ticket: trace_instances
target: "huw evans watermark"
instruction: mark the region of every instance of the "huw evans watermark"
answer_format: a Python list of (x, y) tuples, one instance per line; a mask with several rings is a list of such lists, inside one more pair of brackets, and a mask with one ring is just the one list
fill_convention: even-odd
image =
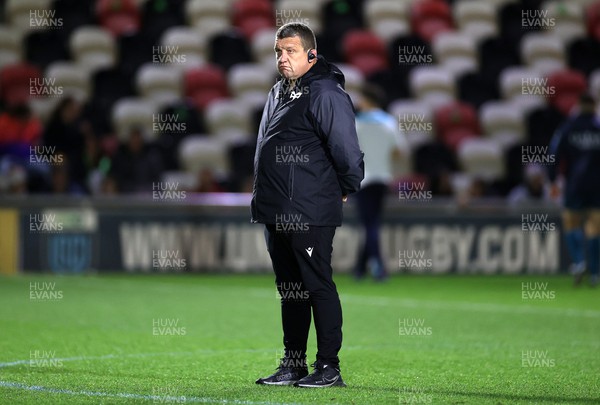
[(30, 353), (29, 367), (36, 368), (58, 368), (63, 367), (63, 360), (59, 358), (56, 358), (56, 351), (50, 350), (31, 350)]
[(58, 152), (56, 146), (50, 146), (43, 145), (39, 146), (29, 146), (29, 164), (34, 165), (59, 165), (64, 163), (64, 157), (62, 153)]
[(398, 196), (399, 200), (411, 201), (424, 202), (431, 201), (432, 197), (432, 190), (426, 190), (426, 186), (425, 182), (421, 181), (402, 181), (398, 183)]
[(185, 395), (182, 395), (178, 387), (174, 386), (168, 386), (164, 387), (153, 387), (152, 392), (152, 403), (157, 404), (182, 403), (187, 403), (188, 401)]
[(276, 299), (283, 301), (308, 301), (310, 297), (308, 291), (304, 287), (303, 282), (277, 282), (276, 285)]
[(433, 331), (431, 326), (425, 326), (425, 318), (399, 318), (399, 336), (432, 336)]
[(433, 404), (433, 398), (431, 394), (425, 392), (423, 389), (424, 388), (410, 387), (399, 388), (399, 404)]
[(59, 29), (63, 27), (63, 17), (56, 17), (56, 10), (36, 9), (29, 9), (29, 24), (30, 28), (35, 29)]
[(276, 232), (291, 233), (305, 233), (310, 231), (309, 223), (303, 220), (302, 214), (275, 214), (275, 226)]
[[(307, 366), (305, 353), (299, 350), (288, 350), (286, 357), (285, 354), (285, 350), (277, 349), (275, 355), (275, 362), (276, 367), (280, 365), (284, 367), (299, 368), (306, 368)], [(282, 378), (283, 381), (287, 378)]]
[(522, 231), (527, 232), (539, 232), (543, 233), (552, 232), (556, 231), (556, 224), (549, 220), (549, 214), (521, 214), (521, 227)]
[(180, 319), (176, 318), (154, 318), (152, 321), (152, 334), (155, 336), (183, 336), (187, 335), (187, 330), (185, 326), (181, 326)]
[(58, 290), (56, 282), (29, 282), (29, 299), (33, 301), (55, 301), (62, 300), (64, 296), (62, 290)]
[(186, 259), (182, 258), (179, 250), (152, 250), (152, 265), (153, 269), (161, 271), (166, 271), (171, 270), (182, 271), (186, 269), (187, 263)]
[(32, 233), (55, 233), (62, 232), (64, 228), (63, 222), (58, 220), (56, 214), (29, 214), (29, 231)]
[(556, 300), (556, 291), (548, 289), (548, 282), (521, 282), (521, 296), (522, 300)]
[(521, 160), (524, 165), (534, 164), (545, 165), (553, 165), (556, 159), (554, 154), (549, 153), (549, 146), (543, 146), (532, 145), (528, 146), (521, 146)]
[(187, 122), (180, 122), (180, 115), (173, 113), (160, 113), (158, 114), (152, 114), (152, 128), (153, 132), (158, 133), (185, 134), (187, 131)]
[(533, 10), (522, 10), (521, 15), (521, 24), (523, 28), (528, 29), (536, 30), (541, 29), (553, 29), (556, 24), (555, 18), (549, 16), (549, 10), (545, 9), (539, 10), (535, 9)]
[(546, 367), (550, 368), (555, 367), (556, 364), (555, 359), (549, 357), (547, 350), (522, 350), (521, 355), (521, 367), (535, 367), (537, 368), (542, 367)]
[(157, 64), (183, 64), (187, 62), (186, 54), (179, 52), (179, 46), (153, 46), (152, 51), (152, 63)]
[(32, 97), (60, 97), (64, 95), (64, 90), (63, 86), (57, 84), (57, 79), (53, 77), (45, 77), (41, 78), (29, 78), (29, 95)]
[(433, 63), (433, 55), (429, 54), (425, 46), (398, 46), (398, 63), (401, 65), (429, 65)]
[(184, 190), (179, 190), (180, 186), (180, 182), (154, 182), (152, 186), (152, 196), (153, 200), (165, 200), (169, 201), (178, 200), (185, 200), (187, 197), (187, 192)]
[(291, 23), (301, 23), (306, 25), (310, 25), (310, 19), (302, 16), (302, 9), (275, 9), (276, 27), (279, 27), (286, 24)]
[(404, 132), (417, 132), (428, 133), (433, 130), (433, 126), (431, 122), (425, 122), (426, 114), (410, 113), (404, 114), (398, 114), (398, 127), (399, 131)]
[(399, 250), (398, 252), (399, 268), (407, 270), (424, 270), (433, 268), (433, 262), (431, 258), (426, 257), (426, 252), (423, 250)]

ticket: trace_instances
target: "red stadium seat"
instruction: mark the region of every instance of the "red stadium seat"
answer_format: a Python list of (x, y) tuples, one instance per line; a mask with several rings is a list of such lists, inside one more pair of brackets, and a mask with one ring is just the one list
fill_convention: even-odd
[(239, 29), (246, 38), (250, 39), (259, 31), (266, 28), (270, 28), (274, 27), (275, 23), (273, 12), (271, 4), (268, 0), (240, 0), (233, 4), (233, 15), (232, 19), (233, 25)]
[(189, 70), (185, 73), (184, 80), (185, 96), (190, 99), (193, 104), (200, 110), (204, 110), (210, 103), (218, 99), (225, 98), (229, 96), (227, 88), (227, 83), (225, 73), (219, 67), (212, 65), (206, 65), (201, 67)]
[[(32, 86), (40, 87), (40, 83), (42, 75), (39, 69), (33, 65), (24, 63), (5, 66), (0, 72), (0, 99), (8, 105), (16, 105), (27, 101), (31, 96), (32, 90)], [(29, 80), (37, 80), (33, 84)]]
[(463, 140), (477, 136), (481, 133), (476, 110), (469, 104), (458, 102), (454, 102), (438, 108), (435, 112), (435, 120), (438, 138), (451, 149), (456, 150)]
[(453, 26), (452, 14), (450, 7), (445, 1), (439, 0), (421, 0), (413, 3), (411, 9), (411, 30), (424, 40), (430, 43), (436, 35), (442, 32), (452, 30)]
[(349, 63), (355, 66), (366, 76), (377, 71), (388, 69), (388, 64), (387, 53), (385, 45), (381, 39), (372, 32), (363, 30), (354, 30), (349, 32), (344, 36), (343, 43), (343, 52), (345, 60)]
[(564, 114), (568, 115), (572, 108), (576, 105), (581, 94), (587, 90), (587, 82), (585, 77), (581, 72), (573, 70), (562, 70), (552, 73), (548, 78), (548, 84), (549, 88), (554, 90), (554, 94), (548, 97), (548, 102)]
[(132, 34), (138, 31), (141, 19), (139, 11), (134, 0), (97, 0), (96, 5), (96, 14), (99, 21), (102, 26), (115, 35), (118, 36), (125, 34)]
[(585, 14), (587, 30), (588, 31), (588, 35), (598, 41), (600, 41), (600, 1), (590, 5), (587, 9)]

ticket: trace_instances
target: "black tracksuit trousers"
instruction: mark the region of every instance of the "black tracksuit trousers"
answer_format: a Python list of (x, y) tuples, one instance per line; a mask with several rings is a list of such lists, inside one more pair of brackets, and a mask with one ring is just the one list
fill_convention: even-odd
[(276, 278), (276, 285), (281, 298), (282, 322), (286, 355), (295, 358), (305, 355), (311, 320), (311, 309), (314, 316), (317, 339), (317, 360), (338, 367), (339, 363), (338, 355), (342, 341), (342, 311), (335, 283), (333, 283), (331, 261), (335, 227), (308, 226), (300, 232), (280, 230), (276, 225), (266, 225), (266, 241)]

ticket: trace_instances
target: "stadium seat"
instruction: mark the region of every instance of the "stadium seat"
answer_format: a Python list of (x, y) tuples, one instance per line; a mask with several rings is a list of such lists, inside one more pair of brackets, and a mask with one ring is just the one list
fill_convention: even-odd
[(256, 99), (266, 101), (267, 94), (271, 88), (275, 83), (274, 79), (277, 74), (275, 64), (272, 64), (270, 68), (257, 63), (244, 63), (233, 66), (228, 73), (228, 87), (232, 93), (232, 95), (240, 100), (249, 102)]
[(480, 120), (484, 135), (488, 138), (494, 140), (506, 149), (517, 143), (525, 141), (525, 119), (524, 112), (517, 105), (504, 101), (491, 101), (482, 105), (479, 112)]
[(354, 66), (347, 64), (338, 63), (336, 66), (341, 70), (344, 75), (345, 79), (345, 89), (350, 95), (353, 100), (358, 96), (361, 91), (365, 79), (363, 75), (359, 69)]
[(568, 63), (570, 67), (583, 73), (588, 76), (596, 69), (600, 66), (600, 42), (592, 38), (582, 38), (574, 41), (569, 44), (567, 49)]
[(202, 67), (191, 69), (185, 72), (184, 77), (184, 88), (185, 96), (190, 99), (195, 106), (200, 110), (204, 110), (207, 105), (216, 100), (222, 98), (227, 98), (228, 94), (226, 78), (224, 73), (219, 67), (212, 65), (207, 65)]
[(231, 1), (221, 0), (187, 0), (185, 7), (185, 14), (188, 24), (202, 32), (207, 38), (217, 33), (228, 30), (230, 26), (229, 10)]
[(227, 142), (242, 139), (248, 139), (251, 132), (251, 109), (249, 105), (241, 100), (227, 99), (222, 99), (211, 103), (205, 110), (204, 115), (208, 130), (214, 136)]
[(22, 60), (22, 47), (21, 49), (22, 34), (16, 29), (8, 25), (0, 25), (0, 69), (5, 66), (18, 63)]
[[(40, 21), (42, 20), (49, 21), (43, 17), (45, 11), (50, 10), (51, 0), (6, 0), (4, 8), (5, 12), (6, 20), (14, 28), (23, 33), (25, 33), (30, 30), (43, 28), (48, 23)], [(30, 14), (32, 11), (38, 14), (35, 18), (40, 20), (39, 24), (31, 25), (31, 16)]]
[(60, 31), (65, 34), (63, 35), (68, 38), (77, 27), (94, 24), (94, 11), (92, 6), (93, 0), (54, 0), (49, 8), (56, 11), (56, 18), (61, 19), (62, 25)]
[(524, 67), (510, 67), (502, 70), (499, 80), (502, 96), (506, 99), (511, 99), (524, 96), (532, 98), (536, 97), (541, 98), (548, 91), (546, 78), (535, 69)]
[(565, 59), (565, 49), (563, 43), (558, 37), (544, 33), (529, 33), (522, 38), (521, 45), (521, 53), (523, 61), (530, 67), (540, 71), (544, 70), (549, 73), (547, 69), (543, 69), (542, 67), (546, 62), (546, 66), (552, 66), (554, 70), (563, 69), (566, 63)]
[(72, 56), (77, 63), (93, 72), (98, 69), (106, 68), (114, 66), (116, 59), (116, 46), (115, 41), (111, 34), (99, 27), (93, 26), (82, 26), (72, 32), (69, 43)]
[(376, 85), (383, 89), (384, 89), (385, 99), (384, 104), (386, 108), (393, 100), (409, 98), (410, 94), (408, 80), (410, 67), (406, 66), (393, 66), (392, 69), (376, 72), (367, 77), (367, 81)]
[(586, 7), (585, 17), (586, 15), (586, 24), (588, 35), (597, 41), (600, 41), (600, 0)]
[(495, 141), (488, 139), (472, 138), (464, 141), (458, 148), (457, 154), (461, 167), (468, 175), (488, 181), (496, 180), (502, 178), (505, 172), (503, 151), (502, 146)]
[(271, 28), (275, 26), (275, 21), (271, 3), (267, 0), (238, 0), (233, 4), (232, 15), (232, 24), (250, 41), (256, 33), (263, 29)]
[(105, 28), (116, 36), (136, 33), (139, 29), (141, 20), (139, 11), (134, 0), (97, 0), (96, 5), (96, 15), (100, 24)]
[(483, 103), (500, 98), (496, 81), (490, 79), (478, 72), (471, 72), (460, 76), (457, 83), (458, 85), (458, 98), (463, 101), (469, 103), (478, 109)]
[(564, 70), (555, 72), (548, 77), (548, 84), (554, 91), (554, 93), (548, 97), (548, 102), (555, 107), (565, 115), (569, 115), (572, 108), (576, 105), (581, 94), (587, 90), (587, 82), (585, 76), (580, 72), (572, 70)]
[(431, 142), (435, 139), (435, 129), (433, 111), (431, 107), (426, 104), (410, 100), (396, 100), (390, 104), (388, 111), (398, 120), (399, 130), (403, 132), (406, 137), (411, 150), (415, 150), (422, 145), (426, 143)]
[(348, 32), (344, 37), (342, 46), (345, 61), (357, 67), (364, 75), (368, 75), (374, 72), (387, 69), (388, 65), (386, 50), (383, 41), (374, 34), (368, 31), (360, 30), (354, 30)]
[(382, 39), (386, 43), (390, 42), (399, 35), (404, 35), (410, 33), (410, 26), (408, 20), (408, 2), (396, 0), (372, 0), (364, 3), (364, 11), (369, 29)]
[[(489, 35), (498, 32), (496, 16), (496, 6), (491, 2), (483, 2), (468, 0), (461, 0), (454, 3), (453, 8), (453, 16), (457, 26), (463, 33), (479, 33), (483, 32)], [(470, 38), (477, 39), (481, 39), (483, 35)]]
[(164, 31), (172, 27), (181, 26), (185, 24), (183, 5), (185, 0), (146, 0), (140, 5), (142, 12), (142, 26), (145, 32), (151, 31), (156, 36), (162, 35)]
[(6, 105), (13, 105), (27, 101), (30, 97), (31, 92), (30, 89), (30, 80), (38, 80), (42, 78), (41, 72), (36, 66), (26, 63), (20, 63), (6, 66), (0, 71), (0, 100)]
[(548, 10), (548, 18), (552, 18), (555, 24), (551, 32), (562, 41), (565, 45), (574, 39), (586, 36), (586, 30), (583, 17), (584, 7), (576, 2), (569, 2), (558, 0), (549, 0), (542, 4), (541, 10)]
[(454, 100), (455, 90), (455, 85), (452, 73), (438, 66), (418, 66), (411, 70), (409, 80), (414, 97), (428, 104), (434, 108), (438, 107)]
[(361, 29), (364, 27), (363, 12), (360, 2), (349, 0), (330, 0), (323, 4), (321, 11), (322, 19), (324, 26), (321, 34), (329, 38), (333, 44), (341, 43), (344, 36), (348, 31)]
[(182, 95), (182, 72), (176, 68), (170, 65), (158, 65), (151, 62), (140, 67), (135, 77), (136, 85), (141, 96), (149, 99), (156, 105), (161, 108), (180, 99)]
[(154, 55), (154, 50), (158, 43), (158, 39), (143, 33), (138, 33), (131, 35), (124, 35), (118, 38), (118, 50), (119, 54), (118, 59), (120, 68), (129, 73), (133, 74), (137, 71), (139, 67), (145, 63), (152, 62)]
[(438, 141), (434, 141), (423, 144), (416, 149), (413, 154), (415, 172), (425, 175), (432, 179), (444, 172), (453, 172), (459, 169), (455, 153), (444, 144)]
[(69, 95), (81, 102), (85, 102), (89, 97), (91, 92), (90, 85), (90, 74), (86, 69), (76, 64), (69, 62), (62, 61), (50, 64), (45, 71), (45, 77), (55, 80), (56, 86), (60, 86), (64, 95), (69, 97)]
[(25, 58), (27, 61), (43, 69), (51, 63), (56, 61), (69, 59), (69, 53), (60, 33), (58, 30), (49, 29), (47, 30), (37, 30), (31, 31), (24, 37)]
[(207, 60), (206, 52), (207, 38), (200, 31), (184, 26), (175, 26), (165, 30), (160, 39), (160, 45), (169, 49), (168, 54), (173, 56), (173, 58), (168, 58), (172, 64), (178, 67), (187, 68), (204, 64)]
[(146, 141), (150, 141), (156, 138), (159, 134), (153, 130), (153, 114), (156, 114), (158, 111), (155, 104), (148, 100), (136, 98), (125, 98), (117, 101), (113, 107), (111, 116), (113, 127), (118, 138), (122, 142), (126, 142), (132, 129), (137, 128), (141, 129), (143, 135)]
[(293, 0), (277, 0), (274, 5), (275, 15), (275, 26), (278, 27), (288, 22), (292, 22), (296, 21), (306, 23), (316, 34), (320, 32), (322, 28), (320, 12), (321, 2), (317, 1)]
[(460, 102), (451, 102), (434, 110), (435, 125), (438, 138), (450, 148), (456, 150), (466, 139), (479, 136), (481, 133), (476, 111), (471, 105)]
[(475, 71), (478, 64), (475, 41), (471, 38), (459, 32), (442, 32), (433, 40), (432, 47), (435, 58), (445, 69), (450, 71), (456, 77), (468, 72)]
[(175, 189), (178, 191), (192, 191), (196, 189), (198, 185), (198, 176), (194, 173), (182, 171), (166, 171), (161, 174), (161, 182), (176, 186)]
[(431, 42), (439, 33), (452, 30), (453, 28), (453, 21), (450, 6), (444, 0), (420, 0), (412, 3), (410, 11), (411, 30), (427, 42)]
[(412, 34), (408, 35), (402, 35), (394, 39), (388, 47), (388, 55), (390, 66), (395, 67), (399, 67), (410, 70), (415, 66), (422, 65), (430, 65), (434, 63), (433, 54), (430, 44), (419, 37)]
[(517, 66), (521, 64), (520, 54), (517, 45), (509, 40), (504, 38), (488, 38), (479, 44), (478, 48), (480, 72), (487, 82), (497, 82), (502, 71), (508, 67), (513, 66)]
[(244, 37), (238, 32), (234, 30), (229, 30), (231, 31), (221, 33), (214, 36), (210, 39), (209, 47), (210, 61), (215, 64), (219, 65), (226, 71), (230, 69), (233, 65), (240, 63), (247, 63), (252, 61), (251, 52), (249, 44)]
[(180, 162), (180, 166), (187, 172), (196, 174), (204, 168), (209, 168), (213, 170), (218, 174), (225, 174), (229, 172), (228, 147), (226, 143), (220, 140), (200, 135), (190, 135), (181, 141), (178, 154)]
[(274, 45), (275, 41), (276, 29), (272, 28), (270, 29), (264, 29), (260, 31), (253, 37), (251, 45), (254, 60), (261, 64), (267, 68), (272, 68), (276, 63), (276, 59), (274, 51)]

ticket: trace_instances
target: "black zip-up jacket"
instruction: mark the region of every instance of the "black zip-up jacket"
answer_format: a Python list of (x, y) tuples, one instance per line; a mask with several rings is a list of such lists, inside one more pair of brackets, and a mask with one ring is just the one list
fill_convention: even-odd
[(340, 226), (342, 221), (342, 196), (358, 191), (364, 175), (363, 155), (359, 147), (355, 126), (355, 117), (351, 99), (344, 90), (345, 79), (341, 71), (318, 55), (317, 63), (290, 88), (288, 80), (282, 79), (275, 84), (269, 93), (260, 124), (254, 163), (254, 183), (251, 207), (253, 222), (272, 224), (283, 222), (296, 222), (301, 224), (323, 226)]

